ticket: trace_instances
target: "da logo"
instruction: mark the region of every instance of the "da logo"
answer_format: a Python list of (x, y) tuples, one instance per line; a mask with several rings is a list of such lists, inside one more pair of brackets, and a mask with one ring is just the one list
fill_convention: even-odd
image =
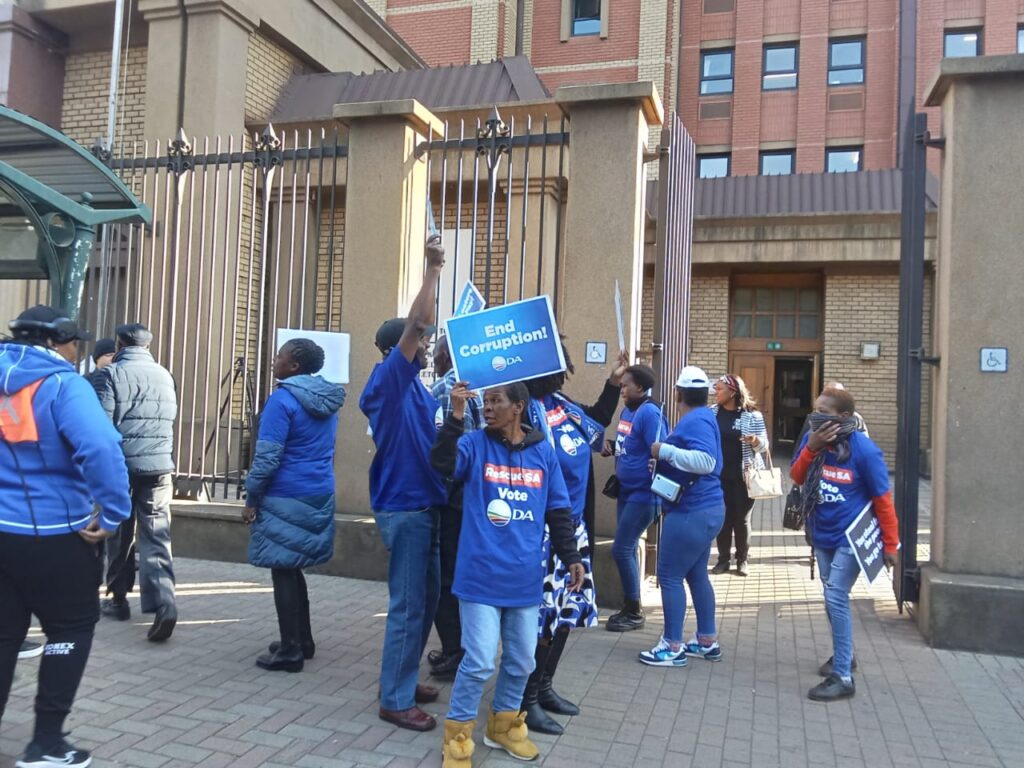
[(560, 437), (559, 442), (561, 447), (564, 452), (571, 456), (577, 456), (577, 447), (575, 442), (571, 436), (563, 433)]
[(508, 525), (512, 518), (512, 509), (509, 504), (500, 499), (494, 499), (488, 504), (487, 511), (487, 515), (490, 522), (497, 527), (504, 527)]
[(500, 372), (504, 371), (508, 367), (523, 362), (522, 358), (517, 356), (511, 357), (495, 356), (491, 362), (492, 367), (495, 371)]

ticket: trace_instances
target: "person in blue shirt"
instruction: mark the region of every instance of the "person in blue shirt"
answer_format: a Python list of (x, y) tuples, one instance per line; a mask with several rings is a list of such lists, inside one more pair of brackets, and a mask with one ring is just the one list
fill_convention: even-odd
[(302, 569), (327, 562), (333, 554), (335, 521), (335, 492), (334, 457), (339, 409), (343, 406), (346, 394), (344, 388), (315, 375), (324, 365), (324, 350), (311, 340), (299, 338), (285, 343), (274, 358), (273, 375), (280, 383), (278, 389), (271, 394), (261, 414), (255, 455), (246, 480), (247, 502), (242, 518), (252, 526), (248, 556), (250, 564), (271, 569), (280, 637), (255, 663), (266, 670), (298, 672), (315, 651), (310, 622), (308, 591)]
[(131, 512), (127, 466), (121, 447), (121, 436), (104, 413), (89, 382), (74, 370), (78, 341), (91, 338), (60, 310), (40, 305), (23, 312), (10, 326), (14, 338), (0, 343), (0, 720), (4, 714), (21, 644), (25, 639), (33, 614), (38, 617), (47, 641), (39, 666), (33, 737), (18, 765), (45, 766), (53, 765), (86, 766), (92, 761), (89, 752), (68, 744), (64, 727), (89, 657), (100, 609), (98, 596), (103, 564), (96, 545), (110, 537)]
[(605, 428), (610, 424), (618, 407), (621, 379), (629, 363), (625, 352), (620, 352), (616, 367), (605, 384), (597, 403), (591, 407), (578, 404), (564, 394), (561, 389), (574, 369), (568, 351), (562, 346), (567, 371), (525, 381), (532, 397), (528, 412), (531, 425), (544, 436), (554, 449), (569, 492), (577, 545), (587, 575), (581, 590), (567, 591), (568, 571), (555, 552), (549, 550), (548, 571), (539, 619), (540, 637), (536, 653), (536, 667), (527, 686), (523, 704), (530, 730), (551, 735), (560, 735), (564, 729), (548, 712), (569, 716), (579, 716), (579, 706), (561, 697), (553, 688), (553, 680), (571, 629), (597, 626), (598, 621), (597, 600), (592, 573), (590, 540), (593, 536), (595, 501), (592, 455), (603, 449)]
[[(722, 463), (721, 441), (715, 417), (708, 406), (709, 380), (704, 371), (694, 366), (684, 366), (677, 380), (675, 392), (681, 418), (666, 440), (652, 445), (651, 456), (658, 459), (657, 473), (679, 486), (672, 498), (662, 498), (664, 514), (658, 556), (657, 573), (661, 588), (665, 624), (661, 639), (655, 647), (639, 654), (640, 661), (651, 666), (685, 666), (687, 656), (701, 657), (710, 661), (721, 661), (722, 653), (717, 640), (714, 593), (707, 568), (711, 547), (724, 523), (725, 507), (720, 478)], [(683, 641), (683, 628), (686, 605), (684, 578), (689, 587), (697, 620), (697, 630), (691, 642)]]
[[(440, 559), (441, 589), (434, 623), (442, 648), (430, 651), (427, 655), (432, 678), (452, 679), (462, 659), (461, 630), (458, 599), (451, 593), (462, 517), (462, 487), (460, 483), (447, 479), (448, 500), (440, 516)], [(434, 371), (437, 378), (431, 390), (439, 405), (435, 418), (435, 424), (439, 430), (453, 410), (454, 403), (450, 395), (457, 383), (446, 336), (442, 335), (435, 342), (433, 356)], [(466, 433), (484, 427), (482, 399), (477, 393), (467, 403), (464, 423)]]
[(655, 372), (646, 365), (634, 365), (626, 369), (621, 381), (621, 396), (625, 406), (621, 413), (612, 450), (615, 457), (617, 488), (617, 524), (612, 553), (620, 575), (625, 599), (624, 607), (607, 619), (606, 630), (620, 632), (642, 629), (646, 621), (641, 604), (641, 588), (637, 547), (640, 538), (657, 516), (657, 498), (651, 491), (651, 446), (667, 437), (668, 429), (660, 407), (649, 396), (655, 384)]
[(417, 683), (420, 661), (429, 635), (439, 596), (439, 511), (446, 501), (445, 481), (430, 466), (430, 450), (436, 436), (434, 418), (439, 405), (418, 376), (426, 364), (427, 345), (433, 329), (437, 286), (445, 259), (439, 236), (430, 237), (426, 245), (426, 268), (422, 285), (406, 318), (387, 321), (378, 330), (375, 343), (383, 358), (370, 375), (360, 399), (360, 410), (367, 416), (376, 448), (369, 475), (371, 504), (381, 538), (390, 555), (388, 568), (389, 602), (381, 666), (379, 718), (399, 727), (425, 732), (436, 727), (435, 719), (416, 705), (436, 700), (438, 689)]
[(502, 649), (501, 664), (484, 742), (521, 760), (536, 760), (540, 750), (529, 740), (526, 716), (520, 706), (529, 675), (533, 669), (537, 634), (537, 607), (541, 600), (546, 570), (544, 557), (545, 525), (550, 531), (551, 546), (565, 564), (569, 575), (567, 589), (577, 592), (583, 585), (585, 573), (576, 544), (570, 512), (570, 500), (555, 452), (541, 432), (523, 424), (523, 415), (529, 401), (528, 389), (520, 382), (488, 389), (484, 399), (485, 430), (464, 434), (464, 416), (472, 394), (463, 381), (452, 390), (453, 410), (439, 433), (432, 452), (432, 464), (441, 474), (463, 483), (463, 515), (453, 589), (460, 602), (464, 656), (456, 674), (444, 731), (444, 768), (469, 768), (473, 747), (472, 735), (484, 686), (494, 673), (499, 641)]

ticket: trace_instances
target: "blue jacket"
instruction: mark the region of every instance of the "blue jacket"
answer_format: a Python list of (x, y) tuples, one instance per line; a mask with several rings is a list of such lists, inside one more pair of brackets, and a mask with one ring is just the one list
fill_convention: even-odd
[(316, 376), (298, 375), (284, 380), (268, 400), (261, 415), (256, 452), (246, 481), (247, 505), (257, 509), (257, 517), (250, 530), (249, 561), (256, 566), (278, 568), (302, 568), (326, 562), (333, 555), (335, 498), (334, 453), (339, 411), (345, 400), (345, 389)]
[(88, 381), (76, 373), (72, 365), (48, 350), (21, 344), (1, 343), (0, 354), (0, 532), (28, 535), (58, 535), (80, 530), (89, 524), (95, 502), (100, 507), (99, 523), (105, 530), (114, 530), (131, 512), (126, 463), (120, 445), (122, 439), (105, 415)]

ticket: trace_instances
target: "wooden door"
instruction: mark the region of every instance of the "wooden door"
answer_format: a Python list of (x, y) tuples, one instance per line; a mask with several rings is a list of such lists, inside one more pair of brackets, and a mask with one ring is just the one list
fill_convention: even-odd
[(729, 372), (739, 376), (743, 379), (750, 393), (757, 402), (758, 408), (763, 414), (767, 431), (771, 440), (773, 424), (774, 381), (775, 376), (774, 363), (774, 356), (766, 354), (742, 353), (732, 353), (730, 360)]

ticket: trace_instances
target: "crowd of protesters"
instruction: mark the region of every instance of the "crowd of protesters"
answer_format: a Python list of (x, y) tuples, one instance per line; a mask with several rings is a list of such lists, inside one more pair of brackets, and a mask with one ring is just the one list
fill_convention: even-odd
[[(645, 626), (637, 548), (647, 528), (661, 518), (657, 566), (665, 622), (658, 644), (637, 654), (647, 666), (683, 667), (688, 657), (721, 662), (713, 574), (749, 574), (751, 500), (745, 478), (763, 467), (769, 441), (765, 423), (741, 377), (728, 374), (713, 382), (700, 367), (684, 366), (670, 392), (680, 417), (673, 427), (653, 397), (655, 372), (621, 354), (593, 406), (583, 406), (563, 391), (574, 368), (565, 348), (566, 371), (476, 392), (471, 381), (457, 381), (444, 336), (433, 343), (434, 387), (420, 381), (435, 328), (436, 293), (445, 257), (438, 236), (427, 241), (424, 280), (406, 318), (387, 320), (373, 340), (381, 356), (358, 400), (376, 447), (369, 476), (371, 506), (388, 558), (388, 600), (379, 685), (379, 717), (397, 727), (426, 732), (438, 724), (420, 705), (439, 699), (439, 689), (420, 682), (420, 663), (434, 627), (442, 645), (427, 655), (431, 675), (453, 681), (442, 740), (444, 768), (470, 768), (483, 688), (497, 671), (483, 742), (523, 761), (539, 757), (529, 732), (561, 735), (565, 727), (550, 715), (580, 716), (581, 708), (555, 692), (554, 679), (571, 631), (599, 624), (592, 558), (596, 503), (594, 456), (614, 457), (616, 471), (602, 491), (617, 501), (613, 551), (625, 602), (606, 622), (607, 630), (626, 633)], [(96, 342), (93, 371), (78, 376), (71, 364), (86, 333), (57, 310), (37, 306), (10, 323), (13, 338), (0, 345), (0, 690), (1, 717), (18, 659), (41, 654), (34, 737), (18, 767), (89, 766), (90, 754), (69, 744), (62, 729), (86, 665), (98, 617), (127, 620), (138, 560), (142, 612), (156, 615), (147, 637), (156, 643), (169, 639), (177, 621), (170, 539), (172, 438), (177, 402), (174, 380), (149, 354), (150, 332), (139, 323), (118, 327), (115, 339)], [(316, 651), (304, 571), (333, 557), (335, 496), (334, 453), (345, 389), (321, 378), (325, 350), (301, 337), (284, 344), (272, 362), (276, 387), (262, 410), (242, 516), (250, 526), (249, 562), (270, 569), (280, 637), (255, 663), (264, 670), (299, 672)], [(863, 425), (851, 394), (832, 382), (819, 398), (798, 443), (791, 471), (821, 574), (834, 649), (809, 697), (823, 702), (854, 696), (854, 658), (849, 596), (860, 570), (843, 534), (867, 503), (873, 507), (883, 534), (885, 562), (894, 562), (899, 545), (885, 462)], [(44, 650), (24, 641), (33, 613), (47, 638)], [(696, 621), (690, 639), (684, 633), (688, 586)], [(604, 438), (622, 401), (614, 439)], [(709, 557), (717, 541), (718, 561), (709, 571)], [(98, 600), (105, 565), (106, 601)]]

